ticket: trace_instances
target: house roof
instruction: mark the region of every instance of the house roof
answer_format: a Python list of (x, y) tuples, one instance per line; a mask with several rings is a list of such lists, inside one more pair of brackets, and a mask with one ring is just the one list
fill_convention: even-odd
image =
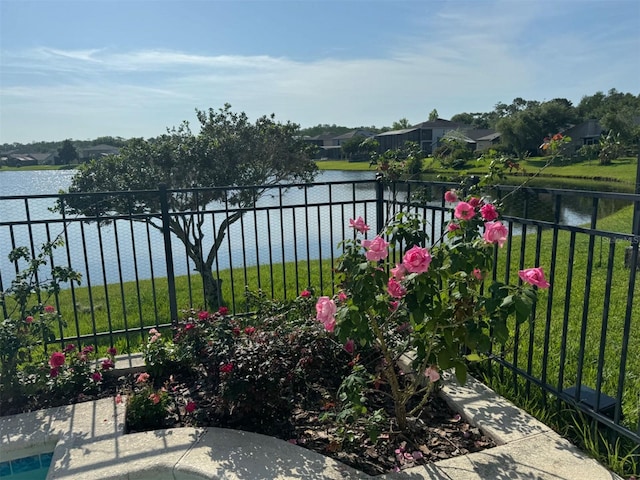
[(27, 155), (31, 157), (32, 158), (41, 161), (47, 160), (51, 158), (56, 155), (55, 154), (51, 152), (49, 153), (31, 153)]
[(590, 119), (579, 124), (571, 126), (562, 132), (565, 135), (570, 137), (575, 136), (578, 132), (580, 138), (599, 137), (603, 130), (597, 119)]
[(427, 129), (428, 128), (459, 128), (467, 126), (461, 123), (449, 121), (449, 120), (439, 118), (434, 121), (426, 121), (419, 124), (412, 126), (415, 128)]
[(471, 129), (463, 131), (464, 135), (472, 139), (476, 140), (481, 139), (485, 139), (484, 137), (496, 134), (497, 132), (492, 129)]
[(326, 132), (324, 133), (310, 137), (305, 137), (305, 140), (324, 140), (331, 139), (335, 138), (335, 133)]
[(400, 135), (408, 133), (415, 131), (419, 129), (418, 127), (412, 127), (412, 128), (396, 130), (389, 131), (377, 134), (376, 137), (392, 135)]
[(497, 132), (496, 132), (489, 134), (475, 139), (478, 141), (492, 141), (500, 137), (501, 135), (501, 133)]
[(332, 138), (339, 140), (352, 138), (356, 136), (360, 136), (371, 137), (375, 135), (375, 134), (367, 130), (358, 129), (339, 135)]

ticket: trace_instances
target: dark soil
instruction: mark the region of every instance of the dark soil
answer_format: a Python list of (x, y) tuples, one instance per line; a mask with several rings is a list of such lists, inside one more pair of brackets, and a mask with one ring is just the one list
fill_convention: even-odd
[[(382, 388), (368, 396), (370, 412), (382, 407), (387, 413), (387, 423), (381, 426), (379, 436), (376, 442), (371, 441), (363, 423), (349, 424), (345, 433), (340, 431), (341, 425), (334, 421), (335, 404), (325, 399), (330, 398), (323, 386), (313, 384), (304, 396), (299, 396), (286, 413), (280, 416), (268, 415), (244, 415), (240, 412), (223, 412), (216, 397), (206, 383), (195, 378), (181, 378), (173, 376), (163, 384), (171, 399), (168, 419), (157, 427), (168, 428), (190, 426), (209, 426), (240, 429), (271, 435), (328, 456), (371, 475), (400, 470), (474, 452), (495, 446), (494, 442), (478, 429), (468, 424), (437, 395), (433, 396), (423, 409), (419, 418), (411, 419), (409, 432), (400, 432), (395, 426), (392, 404)], [(72, 399), (32, 399), (19, 405), (3, 402), (2, 414), (4, 415), (117, 395), (127, 395), (140, 387), (136, 383), (137, 373), (117, 378), (106, 376), (102, 391)], [(194, 401), (198, 408), (192, 413), (186, 413), (184, 407), (188, 401)], [(128, 425), (128, 434), (137, 430)], [(331, 417), (330, 421), (322, 418), (327, 414)]]

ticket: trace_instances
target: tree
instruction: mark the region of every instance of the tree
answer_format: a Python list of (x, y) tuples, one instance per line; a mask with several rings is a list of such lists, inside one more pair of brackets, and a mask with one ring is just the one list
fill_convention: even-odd
[(398, 130), (410, 128), (410, 124), (408, 119), (404, 117), (397, 121), (393, 122), (392, 126), (392, 130)]
[(79, 155), (76, 149), (71, 140), (67, 139), (63, 143), (61, 147), (59, 148), (54, 160), (56, 165), (68, 165), (77, 162), (79, 158)]
[[(297, 124), (275, 122), (274, 115), (261, 117), (251, 124), (245, 113), (233, 113), (230, 104), (218, 110), (196, 111), (200, 127), (200, 133), (192, 133), (187, 122), (150, 141), (135, 138), (124, 146), (119, 154), (83, 165), (72, 180), (69, 192), (91, 193), (109, 191), (130, 191), (153, 190), (162, 182), (170, 189), (180, 189), (206, 187), (206, 190), (183, 191), (169, 196), (169, 209), (176, 212), (190, 211), (189, 215), (172, 215), (169, 220), (170, 230), (184, 245), (188, 255), (202, 279), (207, 307), (216, 310), (222, 303), (219, 287), (219, 279), (214, 278), (213, 266), (228, 227), (241, 218), (243, 211), (231, 213), (215, 227), (213, 238), (206, 238), (203, 229), (206, 219), (203, 209), (213, 201), (223, 202), (231, 207), (251, 208), (269, 186), (286, 183), (312, 181), (317, 170), (310, 146), (302, 141)], [(129, 197), (113, 196), (96, 201), (90, 196), (75, 196), (64, 199), (64, 210), (72, 214), (82, 214), (95, 218), (110, 214), (149, 213), (160, 213), (160, 201), (157, 195), (137, 194)], [(155, 218), (138, 218), (143, 222), (160, 230), (161, 224)], [(245, 185), (262, 186), (251, 190), (237, 188)], [(209, 187), (226, 187), (214, 190)]]
[(438, 111), (434, 108), (430, 113), (428, 119), (430, 121), (434, 121), (438, 120), (439, 116)]
[(370, 161), (372, 155), (378, 150), (378, 142), (372, 138), (369, 138), (361, 135), (357, 135), (341, 144), (341, 148), (344, 156), (351, 162), (366, 161)]

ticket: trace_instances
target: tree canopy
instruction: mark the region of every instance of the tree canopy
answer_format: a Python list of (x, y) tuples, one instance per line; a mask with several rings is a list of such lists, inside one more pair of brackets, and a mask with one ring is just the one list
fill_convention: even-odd
[[(307, 182), (313, 179), (317, 169), (312, 159), (312, 147), (301, 140), (298, 124), (275, 122), (274, 115), (261, 117), (252, 124), (245, 113), (233, 113), (229, 104), (217, 110), (196, 111), (201, 130), (195, 135), (187, 122), (151, 140), (137, 139), (129, 141), (118, 154), (90, 162), (82, 166), (72, 180), (69, 192), (89, 193), (115, 191), (155, 190), (161, 182), (171, 189), (222, 187), (226, 189), (188, 190), (169, 196), (169, 208), (174, 211), (195, 213), (191, 215), (171, 216), (170, 229), (185, 246), (187, 253), (202, 277), (208, 306), (216, 309), (220, 304), (218, 280), (213, 277), (212, 267), (228, 226), (240, 218), (242, 213), (229, 214), (218, 226), (213, 238), (206, 240), (202, 228), (206, 216), (200, 210), (213, 201), (225, 201), (228, 205), (243, 208), (251, 207), (269, 185), (296, 182)], [(95, 218), (110, 214), (155, 213), (160, 211), (159, 196), (139, 194), (132, 196), (110, 196), (97, 202), (90, 196), (67, 196), (60, 208), (71, 214), (82, 214)], [(139, 219), (161, 230), (161, 225), (153, 218)], [(266, 187), (248, 190), (237, 187), (259, 184)]]
[(79, 159), (79, 155), (75, 147), (71, 141), (67, 139), (63, 142), (62, 146), (58, 150), (57, 154), (55, 157), (55, 165), (68, 165), (72, 163), (76, 163)]

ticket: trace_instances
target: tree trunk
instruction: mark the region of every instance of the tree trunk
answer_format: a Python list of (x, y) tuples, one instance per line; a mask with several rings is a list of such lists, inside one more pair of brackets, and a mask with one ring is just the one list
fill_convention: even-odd
[(197, 269), (201, 276), (203, 283), (204, 295), (206, 306), (209, 311), (217, 311), (220, 307), (224, 305), (224, 301), (222, 297), (222, 280), (215, 278), (213, 272), (203, 264), (203, 269)]

